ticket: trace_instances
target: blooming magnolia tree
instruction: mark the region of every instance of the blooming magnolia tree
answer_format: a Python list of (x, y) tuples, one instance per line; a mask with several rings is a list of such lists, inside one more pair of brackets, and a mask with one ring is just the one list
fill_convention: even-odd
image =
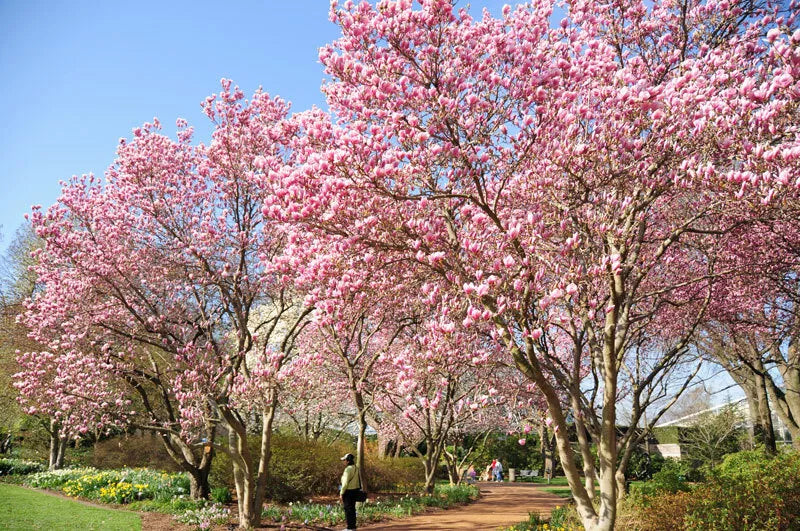
[(17, 359), (20, 371), (14, 374), (14, 385), (19, 393), (19, 401), (25, 413), (43, 419), (43, 423), (50, 436), (49, 468), (53, 470), (63, 468), (64, 454), (68, 440), (87, 436), (108, 433), (112, 428), (124, 426), (131, 415), (131, 401), (121, 397), (120, 389), (114, 386), (107, 368), (97, 364), (94, 357), (73, 351), (58, 354), (42, 351), (19, 353)]
[(309, 344), (309, 354), (325, 375), (323, 387), (345, 391), (350, 407), (355, 413), (358, 432), (356, 447), (356, 462), (362, 474), (362, 481), (366, 482), (365, 444), (368, 419), (376, 419), (372, 405), (376, 394), (380, 394), (382, 385), (387, 378), (385, 362), (380, 364), (381, 359), (390, 356), (399, 337), (414, 319), (390, 313), (401, 308), (392, 306), (382, 307), (376, 297), (363, 297), (359, 294), (353, 294), (338, 301), (335, 307), (325, 304), (318, 304), (321, 308), (315, 322), (315, 330), (305, 335), (303, 341)]
[(800, 266), (797, 250), (800, 241), (797, 224), (798, 190), (786, 190), (745, 230), (736, 247), (732, 246), (718, 258), (737, 273), (717, 283), (708, 322), (696, 342), (701, 351), (725, 368), (746, 394), (756, 437), (769, 450), (776, 451), (771, 412), (773, 408), (790, 432), (796, 447), (800, 431), (800, 403), (795, 398), (800, 392), (800, 373), (796, 369), (800, 354), (798, 339), (800, 332), (798, 271)]
[[(632, 327), (665, 307), (662, 303), (691, 285), (707, 293), (712, 264), (689, 259), (697, 241), (727, 230), (725, 212), (736, 196), (755, 192), (768, 201), (796, 175), (797, 40), (793, 3), (787, 15), (768, 10), (749, 13), (732, 2), (571, 2), (562, 23), (551, 28), (552, 3), (541, 1), (477, 20), (443, 0), (428, 0), (415, 9), (410, 0), (333, 4), (330, 17), (342, 27), (342, 37), (319, 54), (332, 80), (323, 87), (339, 127), (309, 129), (309, 143), (316, 137), (322, 153), (304, 155), (305, 166), (287, 187), (314, 192), (314, 206), (328, 205), (328, 214), (319, 216), (321, 226), (417, 264), (454, 308), (467, 313), (464, 325), (489, 321), (519, 368), (542, 391), (555, 427), (560, 458), (586, 529), (611, 529), (616, 517), (617, 410), (619, 365), (631, 346)], [(576, 469), (558, 389), (550, 381), (554, 368), (574, 351), (552, 348), (545, 338), (567, 318), (585, 342), (580, 355), (596, 369), (599, 412), (584, 420), (598, 432), (600, 505), (595, 509)], [(691, 333), (693, 324), (677, 322), (673, 331), (679, 341)], [(341, 194), (359, 196), (358, 208), (342, 205)], [(338, 223), (344, 211), (360, 222)]]
[[(480, 431), (480, 427), (490, 424), (502, 427), (497, 415), (502, 398), (492, 384), (496, 363), (492, 343), (483, 346), (475, 334), (451, 327), (446, 316), (426, 323), (419, 329), (417, 335), (409, 338), (391, 352), (383, 354), (383, 362), (389, 364), (395, 377), (386, 383), (382, 393), (375, 393), (375, 408), (391, 425), (408, 450), (420, 458), (425, 470), (426, 478), (425, 488), (428, 493), (433, 492), (438, 465), (452, 434), (459, 431)], [(425, 452), (419, 450), (420, 443), (425, 443)]]
[[(139, 383), (143, 379), (164, 397), (158, 410), (168, 410), (166, 422), (154, 417), (149, 427), (162, 433), (185, 457), (182, 463), (193, 476), (206, 477), (213, 448), (231, 454), (239, 506), (240, 528), (257, 525), (269, 471), (270, 443), (280, 371), (309, 310), (300, 309), (290, 289), (288, 262), (280, 261), (286, 235), (262, 213), (262, 208), (277, 192), (272, 186), (271, 174), (292, 158), (286, 145), (293, 132), (287, 121), (288, 105), (259, 91), (249, 103), (225, 80), (221, 94), (206, 101), (205, 112), (216, 124), (211, 145), (191, 146), (191, 130), (182, 123), (177, 142), (159, 133), (157, 122), (134, 131), (134, 140), (121, 142), (116, 163), (108, 172), (105, 185), (93, 178), (77, 179), (66, 185), (57, 204), (45, 212), (35, 210), (31, 220), (45, 243), (36, 268), (43, 290), (31, 299), (25, 320), (42, 340), (66, 348), (82, 340), (91, 342), (96, 364), (107, 364), (140, 393), (142, 401), (150, 401), (152, 394)], [(249, 416), (255, 408), (261, 439), (257, 453), (248, 446)], [(214, 427), (224, 425), (229, 444), (215, 443)]]

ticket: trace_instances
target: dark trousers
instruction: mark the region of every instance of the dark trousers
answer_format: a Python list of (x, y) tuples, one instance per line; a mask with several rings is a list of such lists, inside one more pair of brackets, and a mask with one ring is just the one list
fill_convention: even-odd
[(355, 495), (358, 489), (345, 490), (343, 497), (343, 505), (346, 521), (347, 529), (356, 529), (356, 504)]

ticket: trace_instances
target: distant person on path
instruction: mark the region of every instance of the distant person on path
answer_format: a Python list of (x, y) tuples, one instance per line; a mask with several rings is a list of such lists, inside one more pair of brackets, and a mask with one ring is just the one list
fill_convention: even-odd
[(483, 472), (481, 479), (483, 481), (491, 481), (492, 479), (493, 471), (493, 467), (492, 463), (490, 463)]
[(467, 471), (467, 479), (468, 483), (474, 483), (476, 479), (477, 474), (475, 469), (473, 465), (470, 465)]
[(354, 531), (357, 525), (356, 520), (356, 493), (360, 490), (360, 485), (358, 472), (354, 462), (355, 459), (353, 454), (348, 453), (340, 459), (346, 462), (346, 466), (342, 474), (340, 494), (346, 519), (347, 528), (343, 531)]
[(499, 459), (494, 461), (494, 468), (493, 466), (495, 481), (502, 482), (503, 480), (503, 467)]

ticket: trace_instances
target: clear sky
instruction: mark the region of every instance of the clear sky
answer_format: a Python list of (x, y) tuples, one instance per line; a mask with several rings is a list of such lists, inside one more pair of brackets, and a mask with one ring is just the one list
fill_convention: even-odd
[[(219, 79), (229, 77), (249, 95), (258, 87), (292, 102), (294, 111), (325, 105), (319, 89), (324, 74), (318, 60), (318, 47), (337, 39), (339, 29), (328, 21), (328, 0), (273, 0), (225, 2), (174, 0), (123, 2), (115, 0), (0, 0), (0, 101), (5, 107), (0, 136), (0, 250), (4, 250), (32, 204), (51, 205), (60, 193), (59, 181), (84, 173), (102, 174), (113, 161), (119, 137), (130, 137), (133, 128), (158, 116), (166, 133), (173, 134), (176, 117), (186, 118), (196, 129), (197, 141), (209, 139), (208, 120), (201, 114), (200, 102), (219, 89)], [(485, 5), (496, 16), (506, 0), (471, 0), (471, 11), (475, 17)]]

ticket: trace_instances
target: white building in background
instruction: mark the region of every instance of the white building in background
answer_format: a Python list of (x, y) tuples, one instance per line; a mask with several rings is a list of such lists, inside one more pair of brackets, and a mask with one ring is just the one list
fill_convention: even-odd
[[(753, 423), (750, 417), (750, 412), (746, 398), (734, 400), (707, 409), (699, 412), (693, 413), (677, 419), (657, 424), (654, 428), (663, 428), (670, 427), (687, 428), (691, 427), (704, 415), (716, 413), (726, 407), (732, 406), (739, 412), (742, 419), (741, 427), (749, 430), (753, 430)], [(771, 411), (773, 426), (776, 442), (776, 444), (791, 444), (792, 440), (789, 431), (774, 411)], [(681, 453), (680, 444), (674, 443), (656, 444), (656, 450), (664, 457), (681, 459)]]

